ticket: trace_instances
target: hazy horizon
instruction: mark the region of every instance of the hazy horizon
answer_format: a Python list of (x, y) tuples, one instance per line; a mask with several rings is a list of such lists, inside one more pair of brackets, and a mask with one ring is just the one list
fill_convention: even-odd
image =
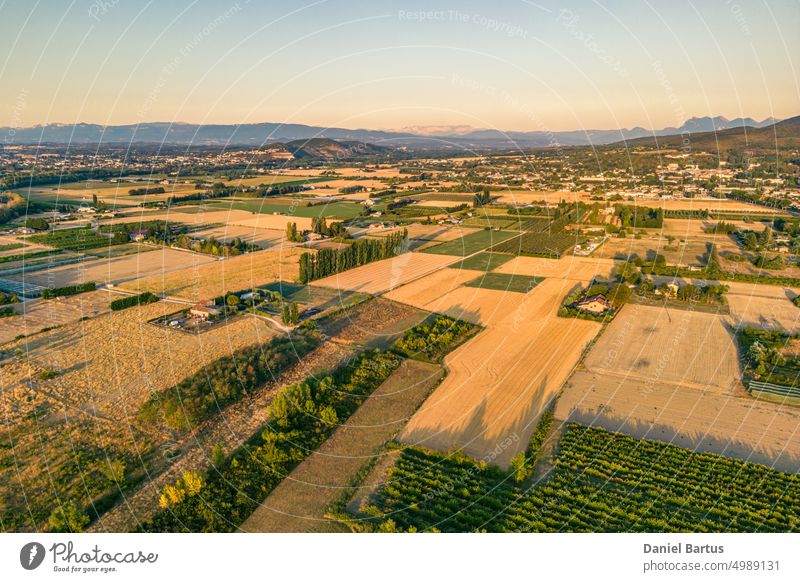
[(410, 4), (321, 0), (301, 4), (277, 2), (262, 6), (245, 0), (220, 3), (197, 0), (164, 5), (113, 0), (78, 0), (66, 7), (39, 1), (36, 5), (14, 0), (4, 3), (0, 34), (0, 76), (6, 89), (0, 99), (0, 127), (27, 127), (51, 123), (117, 125), (158, 122), (202, 124), (295, 123), (317, 126), (402, 131), (409, 127), (465, 126), (513, 131), (556, 131), (679, 126), (690, 117), (792, 118), (800, 109), (800, 89), (795, 64), (800, 53), (800, 5), (789, 1), (739, 5), (725, 1), (696, 5), (686, 1), (657, 6), (627, 1), (606, 8), (594, 2), (538, 3), (522, 1), (500, 6), (471, 1)]

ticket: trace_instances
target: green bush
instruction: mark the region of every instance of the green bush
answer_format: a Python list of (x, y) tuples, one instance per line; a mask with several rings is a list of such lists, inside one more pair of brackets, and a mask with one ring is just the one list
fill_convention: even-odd
[(153, 303), (159, 301), (159, 297), (150, 292), (146, 292), (136, 295), (128, 296), (115, 300), (110, 303), (110, 310), (115, 311), (122, 310), (131, 307)]
[(427, 321), (417, 325), (406, 331), (403, 337), (397, 340), (393, 346), (393, 350), (406, 357), (434, 362), (439, 362), (449, 352), (469, 337), (478, 329), (475, 325), (461, 320), (457, 320), (443, 315), (436, 315), (432, 321)]
[(87, 283), (57, 288), (47, 288), (42, 291), (41, 297), (44, 299), (50, 299), (63, 296), (70, 296), (82, 293), (96, 290), (96, 282), (85, 282)]
[(143, 421), (151, 423), (162, 422), (172, 429), (188, 430), (239, 399), (247, 392), (267, 382), (316, 347), (320, 341), (318, 335), (306, 330), (301, 330), (289, 336), (278, 336), (266, 344), (242, 349), (229, 356), (223, 357), (204, 367), (195, 374), (169, 389), (153, 395), (140, 409), (139, 416)]

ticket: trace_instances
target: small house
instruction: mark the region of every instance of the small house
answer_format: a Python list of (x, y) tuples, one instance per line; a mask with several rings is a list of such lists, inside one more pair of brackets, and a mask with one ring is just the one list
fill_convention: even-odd
[(143, 229), (137, 229), (130, 231), (129, 236), (130, 240), (134, 242), (140, 242), (146, 239), (147, 235), (147, 231)]
[(203, 304), (198, 304), (190, 309), (190, 315), (198, 318), (203, 320), (207, 320), (216, 318), (221, 315), (221, 311), (213, 307), (208, 306)]
[(595, 315), (601, 315), (608, 311), (611, 307), (611, 304), (605, 296), (598, 294), (582, 299), (576, 304), (576, 308), (581, 311)]

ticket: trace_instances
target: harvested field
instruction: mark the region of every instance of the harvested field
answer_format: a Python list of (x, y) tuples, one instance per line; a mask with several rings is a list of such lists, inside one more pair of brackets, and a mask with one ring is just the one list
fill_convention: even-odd
[[(584, 370), (577, 371), (567, 384), (556, 408), (556, 417), (623, 432), (632, 436), (659, 440), (696, 451), (715, 453), (764, 464), (782, 470), (797, 471), (800, 458), (800, 409), (763, 402), (750, 398), (743, 389), (736, 346), (722, 316), (671, 310), (671, 321), (660, 308), (627, 305), (587, 356)], [(739, 296), (735, 291), (729, 295), (732, 310), (740, 313)], [(780, 301), (772, 288), (757, 300), (763, 301)]]
[(497, 268), (495, 272), (499, 273), (535, 276), (545, 278), (567, 279), (573, 281), (587, 281), (596, 276), (607, 278), (611, 276), (616, 264), (613, 260), (594, 257), (565, 256), (558, 260), (533, 257), (516, 257)]
[(222, 260), (218, 260), (193, 268), (170, 273), (163, 276), (153, 276), (122, 284), (121, 288), (138, 293), (146, 291), (190, 301), (197, 301), (223, 295), (227, 292), (254, 288), (277, 280), (294, 281), (298, 278), (298, 260), (304, 249), (280, 247), (274, 250), (267, 250)]
[[(715, 235), (706, 233), (704, 229), (715, 226), (720, 220), (711, 218), (709, 219), (665, 219), (662, 229), (651, 229), (660, 232), (663, 236), (670, 235), (677, 237), (690, 239), (699, 236), (715, 236), (718, 238), (726, 238), (728, 235), (720, 234)], [(759, 223), (748, 222), (732, 220), (724, 220), (725, 223), (733, 225), (741, 229), (756, 229), (764, 227)]]
[(311, 285), (376, 294), (385, 293), (455, 262), (456, 258), (448, 255), (437, 255), (422, 253), (411, 252), (401, 254), (393, 258), (381, 260), (314, 281)]
[(415, 206), (426, 207), (432, 207), (440, 209), (444, 211), (447, 209), (459, 206), (460, 204), (471, 203), (471, 199), (469, 198), (457, 200), (450, 200), (442, 198), (432, 198), (430, 199), (426, 198), (415, 204)]
[(52, 300), (35, 299), (16, 304), (13, 308), (21, 315), (14, 317), (0, 318), (0, 345), (10, 341), (20, 335), (30, 335), (38, 332), (43, 329), (67, 325), (83, 318), (92, 318), (102, 313), (108, 312), (110, 302), (120, 296), (102, 290), (68, 297), (62, 297)]
[(257, 245), (263, 249), (271, 248), (285, 242), (285, 231), (274, 229), (251, 228), (246, 226), (228, 225), (197, 230), (192, 233), (192, 237), (197, 238), (215, 238), (220, 241), (224, 242), (228, 242), (236, 238), (248, 243)]
[[(591, 255), (599, 259), (621, 259), (625, 257), (637, 256), (647, 261), (657, 253), (663, 255), (670, 265), (688, 266), (692, 265), (700, 266), (705, 264), (705, 256), (707, 252), (707, 243), (713, 242), (718, 244), (718, 250), (732, 250), (729, 245), (719, 245), (723, 241), (704, 235), (700, 237), (696, 237), (683, 242), (676, 240), (670, 244), (667, 238), (649, 237), (638, 239), (632, 237), (622, 238), (610, 238)], [(727, 236), (721, 235), (717, 239), (722, 239), (726, 242), (731, 242)]]
[(289, 474), (242, 526), (242, 530), (250, 532), (320, 532), (343, 531), (341, 525), (325, 519), (325, 510), (343, 494), (359, 471), (383, 446), (397, 434), (443, 375), (441, 366), (406, 359), (401, 365), (318, 450), (313, 453)]
[(44, 287), (60, 287), (93, 281), (99, 284), (119, 283), (145, 277), (167, 275), (177, 272), (182, 273), (181, 277), (187, 277), (186, 273), (216, 261), (215, 257), (167, 248), (161, 248), (153, 251), (122, 256), (109, 259), (89, 260), (74, 264), (55, 267), (30, 273), (11, 275), (6, 278)]
[(644, 387), (656, 382), (692, 386), (702, 390), (730, 394), (742, 391), (736, 343), (731, 332), (726, 326), (723, 317), (713, 314), (631, 304), (624, 307), (591, 351), (584, 364), (589, 371), (626, 377)]
[(758, 327), (766, 329), (783, 329), (791, 333), (800, 332), (800, 309), (792, 303), (791, 298), (796, 296), (797, 292), (782, 287), (737, 283), (727, 283), (730, 288), (727, 298), (730, 307), (733, 324), (738, 327)]
[[(155, 220), (163, 220), (198, 226), (206, 225), (239, 226), (247, 227), (251, 229), (268, 229), (285, 231), (287, 222), (295, 222), (299, 230), (311, 229), (311, 218), (279, 214), (259, 214), (239, 209), (233, 209), (225, 210), (213, 205), (202, 206), (182, 206), (167, 211), (145, 212), (135, 211), (123, 217), (101, 222), (103, 225)], [(186, 212), (190, 208), (198, 211)]]
[[(206, 203), (209, 207), (220, 210), (243, 211), (259, 215), (272, 216), (281, 216), (287, 221), (296, 222), (298, 218), (310, 222), (313, 217), (323, 217), (339, 219), (347, 219), (357, 217), (364, 208), (359, 204), (343, 200), (333, 201), (326, 200), (321, 204), (309, 205), (310, 200), (306, 198), (290, 199), (285, 199), (273, 201), (268, 198), (262, 199), (236, 199)], [(281, 228), (266, 221), (264, 228)]]
[(303, 175), (268, 174), (256, 176), (232, 179), (224, 183), (229, 186), (243, 186), (247, 187), (252, 186), (268, 185), (270, 186), (301, 181), (306, 178), (315, 179), (319, 180), (319, 176)]
[[(21, 190), (20, 192), (30, 196), (31, 200), (50, 203), (78, 205), (91, 205), (94, 194), (101, 201), (106, 203), (110, 206), (129, 207), (136, 207), (143, 202), (163, 201), (172, 196), (181, 196), (203, 192), (196, 188), (194, 184), (173, 184), (165, 185), (152, 182), (101, 182), (83, 181), (85, 182), (66, 183), (59, 186), (44, 186)], [(151, 188), (162, 187), (166, 191), (160, 194), (134, 195), (129, 194), (130, 189)]]
[(543, 201), (549, 204), (556, 204), (562, 200), (573, 202), (581, 201), (591, 203), (591, 194), (587, 192), (551, 191), (510, 190), (500, 190), (502, 191), (492, 192), (492, 195), (499, 195), (499, 202), (505, 204), (526, 204)]
[(451, 268), (444, 268), (400, 287), (388, 293), (386, 298), (432, 311), (438, 311), (437, 305), (444, 295), (458, 288), (465, 282), (475, 278), (475, 272)]
[[(403, 443), (444, 451), (459, 448), (471, 456), (507, 468), (514, 454), (525, 449), (541, 414), (573, 369), (584, 349), (601, 328), (600, 324), (576, 319), (557, 318), (556, 311), (570, 284), (564, 281), (554, 279), (545, 281), (528, 294), (461, 288), (447, 295), (467, 291), (486, 300), (487, 314), (477, 318), (486, 328), (446, 357), (445, 364), (449, 371), (448, 376), (410, 421), (401, 437)], [(498, 297), (517, 299), (497, 312)]]
[(309, 217), (280, 215), (276, 214), (260, 214), (254, 217), (248, 213), (250, 218), (236, 218), (225, 221), (227, 224), (233, 226), (242, 226), (255, 229), (274, 229), (285, 231), (286, 224), (290, 222), (296, 224), (299, 231), (312, 229), (312, 219)]

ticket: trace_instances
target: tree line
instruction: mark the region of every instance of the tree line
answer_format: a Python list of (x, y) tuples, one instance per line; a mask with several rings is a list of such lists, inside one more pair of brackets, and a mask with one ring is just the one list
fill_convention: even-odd
[(345, 249), (320, 249), (316, 254), (305, 252), (299, 258), (300, 279), (301, 283), (305, 283), (347, 270), (368, 263), (396, 256), (407, 251), (408, 247), (408, 231), (404, 229), (379, 239), (368, 239), (364, 238), (351, 242)]

